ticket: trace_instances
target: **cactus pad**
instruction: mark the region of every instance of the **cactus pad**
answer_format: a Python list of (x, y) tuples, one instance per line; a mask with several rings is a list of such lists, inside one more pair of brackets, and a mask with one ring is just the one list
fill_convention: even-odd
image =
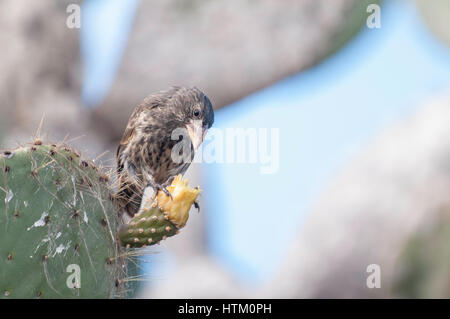
[(116, 239), (116, 231), (119, 222), (111, 201), (107, 182), (109, 177), (102, 173), (90, 162), (81, 159), (77, 152), (61, 145), (44, 145), (37, 140), (33, 145), (21, 147), (17, 149), (0, 153), (0, 298), (101, 298), (120, 297), (126, 295), (126, 264)]
[(171, 198), (160, 191), (155, 199), (149, 199), (138, 213), (133, 218), (128, 224), (122, 225), (119, 231), (119, 237), (123, 245), (127, 247), (143, 247), (159, 243), (161, 241), (178, 233), (178, 230), (185, 226), (188, 219), (190, 209), (200, 192), (198, 188), (194, 189), (189, 187), (187, 180), (182, 180), (181, 175), (178, 175), (167, 189), (173, 197)]

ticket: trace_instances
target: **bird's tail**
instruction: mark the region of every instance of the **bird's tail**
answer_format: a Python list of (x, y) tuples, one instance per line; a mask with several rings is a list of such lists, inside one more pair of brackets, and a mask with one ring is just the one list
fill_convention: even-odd
[(139, 210), (145, 188), (141, 186), (122, 175), (119, 178), (119, 188), (114, 197), (116, 205), (120, 212), (126, 212), (132, 218)]

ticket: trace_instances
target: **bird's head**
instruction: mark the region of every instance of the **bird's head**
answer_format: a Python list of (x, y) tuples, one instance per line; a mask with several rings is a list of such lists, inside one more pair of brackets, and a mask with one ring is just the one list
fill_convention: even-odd
[(172, 129), (179, 128), (186, 129), (188, 133), (194, 149), (197, 149), (203, 141), (208, 130), (213, 125), (214, 119), (214, 113), (212, 104), (207, 96), (197, 88), (173, 87), (168, 91), (168, 95), (171, 96), (169, 104), (170, 113), (172, 117), (170, 121)]
[(194, 149), (197, 149), (204, 139), (207, 132), (209, 128), (213, 125), (214, 119), (214, 113), (211, 102), (207, 96), (198, 89), (194, 88), (193, 91), (193, 99), (188, 99), (186, 104), (185, 111), (185, 119), (184, 123), (194, 147)]
[(201, 91), (197, 88), (177, 87), (174, 86), (167, 90), (156, 93), (148, 96), (136, 110), (142, 119), (141, 130), (154, 134), (160, 134), (170, 138), (174, 133), (178, 137), (177, 132), (181, 129), (188, 133), (192, 146), (196, 149), (200, 146), (209, 128), (213, 125), (214, 119), (214, 113), (212, 105), (208, 97)]

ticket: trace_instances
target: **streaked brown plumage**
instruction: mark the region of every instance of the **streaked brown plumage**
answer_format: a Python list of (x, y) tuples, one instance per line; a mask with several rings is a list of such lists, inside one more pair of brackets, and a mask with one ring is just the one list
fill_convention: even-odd
[[(184, 174), (194, 156), (195, 149), (200, 145), (207, 131), (212, 125), (214, 121), (214, 112), (210, 101), (206, 95), (196, 88), (173, 87), (168, 90), (159, 92), (149, 96), (135, 109), (131, 116), (117, 151), (117, 168), (119, 187), (116, 198), (119, 207), (132, 216), (138, 212), (145, 188), (150, 185), (156, 193), (159, 189), (168, 192), (165, 188), (177, 174)], [(174, 146), (181, 143), (189, 143), (187, 158), (181, 161), (172, 151)], [(178, 135), (179, 130), (183, 130), (187, 134)]]

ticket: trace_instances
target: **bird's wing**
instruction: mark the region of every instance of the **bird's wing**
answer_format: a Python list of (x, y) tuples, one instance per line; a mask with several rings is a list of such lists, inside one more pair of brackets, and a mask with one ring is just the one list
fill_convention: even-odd
[(117, 151), (117, 157), (119, 162), (120, 160), (120, 156), (121, 152), (125, 149), (127, 145), (132, 139), (135, 133), (135, 129), (137, 120), (138, 120), (139, 116), (143, 111), (145, 107), (145, 106), (141, 104), (134, 110), (130, 117), (123, 135), (121, 140)]
[(119, 157), (120, 153), (124, 150), (133, 137), (134, 136), (135, 128), (133, 127), (128, 126), (125, 131), (123, 136), (120, 142), (117, 152), (117, 156)]
[(124, 164), (122, 161), (121, 155), (123, 151), (124, 151), (128, 144), (133, 138), (135, 133), (135, 120), (132, 118), (128, 124), (117, 150), (117, 168), (119, 173), (123, 170)]
[(137, 107), (131, 115), (124, 133), (117, 150), (117, 169), (119, 174), (123, 169), (124, 162), (122, 164), (121, 154), (126, 148), (129, 142), (133, 139), (135, 132), (136, 124), (141, 114), (147, 110), (155, 108), (161, 105), (161, 100), (160, 96), (156, 94), (157, 95), (152, 95), (145, 98), (143, 102)]

